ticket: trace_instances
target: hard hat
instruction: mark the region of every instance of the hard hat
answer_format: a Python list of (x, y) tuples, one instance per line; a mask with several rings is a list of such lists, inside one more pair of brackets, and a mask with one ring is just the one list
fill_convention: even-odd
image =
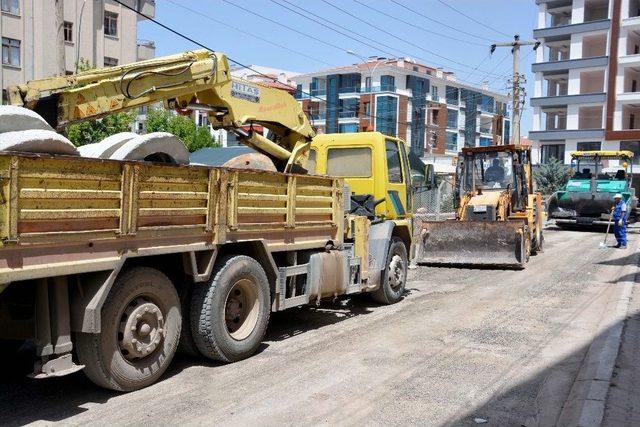
[(618, 193), (614, 195), (614, 199), (620, 199), (622, 198), (622, 194)]

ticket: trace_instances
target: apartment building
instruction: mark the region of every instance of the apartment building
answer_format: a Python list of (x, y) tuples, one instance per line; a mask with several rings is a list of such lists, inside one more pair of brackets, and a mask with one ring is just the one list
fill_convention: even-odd
[(502, 140), (509, 141), (510, 123), (507, 105), (508, 97), (485, 88), (470, 86), (457, 81), (454, 74), (418, 63), (410, 59), (369, 58), (366, 62), (296, 76), (297, 86), (296, 98), (302, 102), (303, 109), (309, 113), (313, 124), (320, 132), (341, 133), (376, 130), (389, 135), (400, 137), (409, 143), (413, 152), (427, 160), (437, 162), (441, 160), (451, 166), (451, 158), (464, 146), (487, 146)]
[(529, 136), (534, 142), (534, 159), (543, 163), (554, 157), (570, 163), (570, 152), (578, 150), (607, 149), (612, 150), (622, 149), (633, 151), (636, 155), (634, 162), (640, 163), (640, 0), (535, 0), (539, 8), (537, 28), (533, 36), (542, 43), (532, 68), (535, 75), (535, 89), (531, 104), (534, 109), (534, 122)]
[[(78, 57), (88, 61), (90, 65), (99, 67), (117, 65), (155, 57), (155, 45), (150, 41), (137, 41), (137, 24), (141, 19), (138, 14), (110, 0), (64, 0), (62, 18), (57, 13), (55, 0), (0, 0), (0, 32), (2, 36), (2, 66), (0, 70), (0, 84), (3, 88), (26, 81), (60, 74), (63, 67), (67, 73), (75, 72)], [(149, 16), (155, 16), (155, 0), (126, 0), (127, 4)]]

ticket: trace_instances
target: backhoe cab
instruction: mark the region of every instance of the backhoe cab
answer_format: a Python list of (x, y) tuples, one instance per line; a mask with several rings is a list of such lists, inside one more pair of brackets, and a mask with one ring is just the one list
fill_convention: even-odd
[(570, 177), (565, 187), (550, 197), (548, 204), (549, 219), (554, 219), (558, 226), (579, 225), (606, 225), (609, 219), (610, 209), (613, 203), (613, 196), (617, 193), (621, 193), (629, 208), (630, 220), (634, 222), (637, 218), (637, 198), (631, 181), (633, 170), (633, 153), (629, 151), (578, 151), (572, 153)]
[(530, 254), (538, 251), (542, 244), (542, 208), (541, 195), (534, 192), (531, 167), (530, 148), (518, 145), (465, 148), (459, 154), (453, 198), (457, 216), (454, 220), (425, 222), (422, 227), (427, 231), (424, 245), (422, 262), (441, 264), (489, 265), (524, 267)]

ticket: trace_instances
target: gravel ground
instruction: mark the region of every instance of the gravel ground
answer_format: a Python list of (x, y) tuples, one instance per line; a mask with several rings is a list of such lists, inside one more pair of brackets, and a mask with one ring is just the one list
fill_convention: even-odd
[[(128, 394), (117, 394), (97, 389), (80, 374), (39, 382), (11, 374), (0, 381), (0, 425), (59, 422), (70, 425), (206, 424), (247, 425), (371, 424), (472, 425), (484, 419), (491, 425), (554, 425), (571, 407), (566, 401), (591, 342), (611, 327), (607, 305), (620, 297), (619, 278), (628, 265), (638, 265), (635, 250), (598, 249), (603, 234), (547, 229), (545, 252), (533, 258), (525, 271), (504, 271), (423, 267), (412, 272), (406, 299), (393, 306), (378, 306), (361, 296), (320, 306), (301, 308), (274, 315), (266, 340), (257, 356), (231, 365), (217, 365), (204, 360), (178, 357), (162, 381), (146, 389)], [(638, 246), (637, 234), (630, 235), (630, 249)]]

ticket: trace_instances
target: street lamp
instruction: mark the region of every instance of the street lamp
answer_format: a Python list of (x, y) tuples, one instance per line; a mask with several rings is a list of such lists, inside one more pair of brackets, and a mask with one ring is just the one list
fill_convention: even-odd
[[(373, 110), (373, 75), (376, 69), (381, 63), (379, 60), (373, 68), (369, 65), (369, 61), (361, 55), (358, 54), (352, 50), (347, 50), (346, 53), (350, 55), (355, 56), (362, 60), (365, 65), (366, 65), (370, 72), (370, 82), (371, 86), (369, 87), (370, 95), (370, 112), (369, 116), (371, 127), (373, 129), (373, 116), (371, 113)], [(366, 81), (365, 86), (366, 88)]]

